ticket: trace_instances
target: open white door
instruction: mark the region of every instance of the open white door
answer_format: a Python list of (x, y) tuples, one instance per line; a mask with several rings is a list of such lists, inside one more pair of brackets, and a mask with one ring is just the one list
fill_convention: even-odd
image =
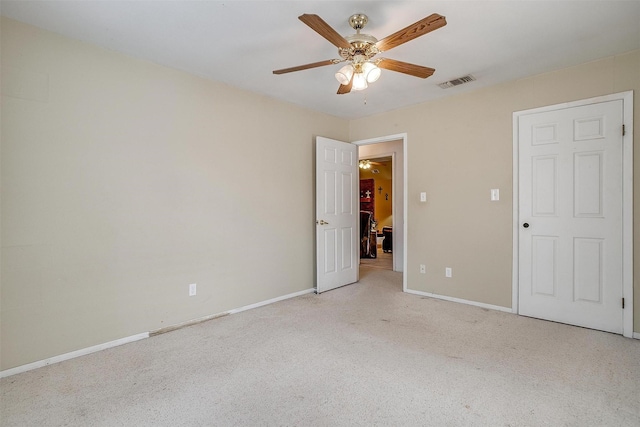
[(317, 275), (316, 292), (319, 293), (358, 281), (358, 263), (359, 257), (358, 234), (358, 158), (356, 145), (317, 136), (316, 141), (316, 267)]

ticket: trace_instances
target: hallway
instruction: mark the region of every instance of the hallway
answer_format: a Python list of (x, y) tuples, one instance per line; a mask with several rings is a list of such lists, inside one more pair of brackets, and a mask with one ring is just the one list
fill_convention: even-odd
[(393, 254), (389, 252), (383, 252), (381, 248), (378, 248), (376, 258), (361, 258), (360, 263), (361, 267), (365, 266), (368, 267), (389, 270), (393, 270)]

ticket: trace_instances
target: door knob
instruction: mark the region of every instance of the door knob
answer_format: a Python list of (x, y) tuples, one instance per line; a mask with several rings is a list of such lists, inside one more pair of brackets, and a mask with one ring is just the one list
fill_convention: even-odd
[(525, 222), (524, 224), (523, 222), (523, 227), (526, 228), (530, 227), (529, 226), (529, 224)]
[(327, 225), (330, 223), (323, 221), (325, 220), (320, 220), (318, 221), (317, 219), (316, 224), (323, 225)]

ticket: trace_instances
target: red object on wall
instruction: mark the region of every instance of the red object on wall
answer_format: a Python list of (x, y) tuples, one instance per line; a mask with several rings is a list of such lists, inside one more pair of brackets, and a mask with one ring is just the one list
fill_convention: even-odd
[(360, 182), (360, 210), (368, 211), (372, 213), (375, 219), (374, 204), (374, 198), (375, 184), (374, 179), (361, 179)]

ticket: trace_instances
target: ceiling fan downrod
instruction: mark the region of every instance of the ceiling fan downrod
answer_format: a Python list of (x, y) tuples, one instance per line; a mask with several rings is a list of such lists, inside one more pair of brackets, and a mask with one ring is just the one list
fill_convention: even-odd
[(355, 14), (350, 17), (348, 21), (351, 27), (358, 33), (361, 31), (368, 22), (368, 18), (366, 15), (362, 14)]

